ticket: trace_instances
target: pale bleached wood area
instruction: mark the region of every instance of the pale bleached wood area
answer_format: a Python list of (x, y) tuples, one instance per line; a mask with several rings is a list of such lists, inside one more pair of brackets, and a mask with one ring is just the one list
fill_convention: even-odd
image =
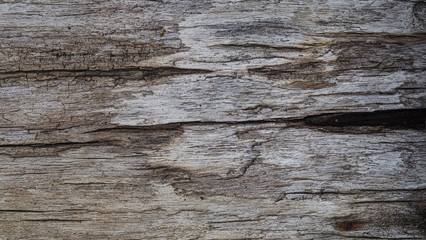
[(332, 239), (426, 239), (426, 2), (413, 0), (246, 0), (126, 0), (118, 1), (0, 0), (0, 239)]

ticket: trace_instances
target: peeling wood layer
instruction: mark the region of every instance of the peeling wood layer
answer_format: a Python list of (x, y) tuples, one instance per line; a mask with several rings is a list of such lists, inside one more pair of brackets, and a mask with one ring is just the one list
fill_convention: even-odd
[(266, 0), (162, 1), (135, 0), (115, 1), (4, 1), (0, 6), (0, 239), (425, 239), (426, 161), (425, 125), (426, 121), (426, 59), (425, 2), (413, 1)]

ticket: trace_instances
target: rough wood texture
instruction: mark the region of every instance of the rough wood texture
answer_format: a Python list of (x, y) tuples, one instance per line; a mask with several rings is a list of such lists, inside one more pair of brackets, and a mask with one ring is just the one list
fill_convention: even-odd
[(10, 1), (0, 0), (0, 239), (424, 239), (426, 235), (426, 143), (425, 139), (426, 103), (426, 30), (426, 4), (422, 1), (377, 0), (355, 1), (333, 0), (285, 1), (193, 0), (57, 1)]

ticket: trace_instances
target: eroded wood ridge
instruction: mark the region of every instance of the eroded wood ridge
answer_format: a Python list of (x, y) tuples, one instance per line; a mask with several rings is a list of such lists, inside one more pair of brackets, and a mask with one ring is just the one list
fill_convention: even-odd
[(426, 218), (426, 144), (425, 137), (426, 109), (426, 64), (425, 3), (421, 1), (257, 0), (171, 1), (167, 0), (81, 1), (16, 1), (0, 1), (0, 239), (350, 239), (424, 239)]

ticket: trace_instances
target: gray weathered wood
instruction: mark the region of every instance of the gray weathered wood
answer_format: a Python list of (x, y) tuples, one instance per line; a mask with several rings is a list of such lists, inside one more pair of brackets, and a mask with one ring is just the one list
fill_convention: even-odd
[(191, 1), (158, 0), (92, 1), (19, 1), (0, 1), (0, 239), (360, 239), (423, 239), (425, 235), (426, 150), (425, 131), (426, 81), (425, 72), (426, 60), (425, 3), (421, 1), (378, 0), (356, 1), (331, 0), (325, 1), (241, 1), (237, 0)]

